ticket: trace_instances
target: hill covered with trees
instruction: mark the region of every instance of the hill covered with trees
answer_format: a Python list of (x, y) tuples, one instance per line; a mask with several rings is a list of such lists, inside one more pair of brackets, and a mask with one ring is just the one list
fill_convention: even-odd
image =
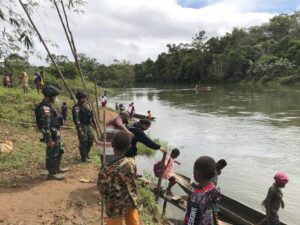
[(300, 12), (296, 12), (292, 14), (283, 14), (273, 17), (268, 23), (246, 29), (242, 28), (235, 28), (229, 33), (220, 37), (212, 37), (208, 39), (205, 35), (205, 31), (201, 31), (192, 39), (191, 43), (171, 44), (167, 44), (168, 52), (161, 53), (155, 61), (148, 59), (142, 63), (134, 65), (135, 80), (138, 82), (163, 82), (210, 83), (228, 83), (244, 81), (259, 81), (264, 82), (278, 80), (282, 83), (292, 83), (300, 78)]

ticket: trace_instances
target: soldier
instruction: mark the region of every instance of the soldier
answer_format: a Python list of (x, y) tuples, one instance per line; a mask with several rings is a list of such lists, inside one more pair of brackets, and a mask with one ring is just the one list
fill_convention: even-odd
[(72, 110), (73, 120), (76, 126), (77, 131), (78, 133), (80, 154), (82, 162), (90, 162), (89, 153), (94, 141), (94, 135), (91, 128), (92, 124), (94, 127), (95, 125), (93, 118), (93, 114), (91, 110), (89, 108), (86, 103), (87, 99), (87, 95), (88, 94), (83, 91), (79, 91), (76, 93), (76, 97), (78, 101), (78, 102), (73, 108)]
[(36, 116), (37, 124), (43, 134), (43, 138), (40, 140), (47, 144), (46, 151), (46, 167), (48, 171), (48, 179), (60, 180), (64, 180), (64, 176), (58, 173), (65, 172), (60, 169), (60, 164), (63, 152), (64, 154), (60, 132), (61, 120), (59, 115), (53, 105), (57, 96), (59, 95), (59, 91), (53, 86), (49, 85), (44, 88), (42, 92), (44, 96), (44, 98), (41, 103), (37, 106), (36, 111)]

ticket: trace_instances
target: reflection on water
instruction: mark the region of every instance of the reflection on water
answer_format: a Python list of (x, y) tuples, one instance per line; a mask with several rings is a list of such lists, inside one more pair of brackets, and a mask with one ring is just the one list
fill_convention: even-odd
[[(300, 218), (298, 211), (300, 196), (296, 194), (300, 189), (300, 159), (299, 155), (300, 139), (300, 92), (297, 88), (283, 87), (273, 88), (241, 86), (231, 86), (221, 87), (217, 86), (211, 91), (196, 92), (192, 89), (174, 88), (135, 88), (123, 91), (118, 95), (111, 99), (111, 107), (116, 102), (128, 103), (134, 101), (138, 113), (145, 113), (149, 108), (158, 119), (152, 126), (149, 132), (152, 137), (157, 137), (168, 142), (172, 147), (179, 147), (182, 151), (180, 158), (183, 164), (175, 169), (191, 177), (193, 164), (196, 158), (202, 155), (210, 155), (216, 159), (225, 158), (229, 164), (220, 178), (220, 183), (223, 193), (255, 208), (261, 210), (260, 204), (266, 194), (268, 188), (272, 183), (274, 173), (281, 169), (289, 174), (291, 181), (283, 191), (286, 204), (286, 208), (280, 212), (281, 218), (289, 224), (297, 225)], [(150, 160), (140, 159), (138, 164), (151, 170), (153, 162), (162, 156), (158, 153), (154, 159)]]

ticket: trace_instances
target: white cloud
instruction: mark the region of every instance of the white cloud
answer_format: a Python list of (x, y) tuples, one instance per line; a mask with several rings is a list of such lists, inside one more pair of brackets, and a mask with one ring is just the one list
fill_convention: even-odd
[[(229, 31), (234, 27), (247, 27), (267, 22), (273, 15), (269, 13), (260, 12), (256, 12), (254, 7), (259, 0), (247, 0), (241, 1), (229, 0), (213, 1), (208, 5), (199, 9), (185, 8), (179, 5), (176, 0), (90, 0), (85, 7), (85, 15), (71, 15), (71, 23), (78, 47), (78, 52), (86, 52), (89, 56), (97, 58), (100, 62), (108, 64), (114, 59), (128, 59), (133, 63), (142, 61), (149, 57), (155, 60), (159, 53), (166, 50), (166, 44), (171, 43), (189, 42), (193, 36), (201, 30), (207, 31), (207, 36), (218, 35), (222, 35)], [(54, 54), (63, 54), (68, 55), (71, 59), (71, 55), (61, 27), (54, 10), (50, 10), (49, 6), (45, 6), (35, 17), (42, 32), (50, 39), (59, 45), (59, 49), (52, 49)], [(47, 16), (43, 16), (46, 12)]]

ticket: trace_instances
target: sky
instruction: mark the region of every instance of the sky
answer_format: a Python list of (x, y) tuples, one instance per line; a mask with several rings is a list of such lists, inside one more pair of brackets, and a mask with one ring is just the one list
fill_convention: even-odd
[[(83, 8), (85, 14), (70, 14), (71, 27), (73, 31), (77, 46), (78, 52), (86, 53), (89, 56), (97, 59), (100, 63), (109, 64), (113, 63), (113, 59), (124, 60), (128, 60), (132, 63), (138, 63), (149, 58), (155, 60), (158, 54), (167, 50), (165, 46), (169, 43), (183, 43), (190, 42), (193, 36), (201, 30), (205, 30), (208, 37), (223, 35), (231, 31), (233, 27), (247, 27), (261, 24), (266, 22), (275, 15), (281, 13), (289, 13), (300, 9), (300, 0), (209, 0), (87, 0), (87, 4)], [(43, 5), (35, 14), (34, 18), (43, 36), (57, 44), (57, 47), (51, 47), (52, 53), (67, 55), (71, 60), (71, 55), (61, 26), (59, 22), (55, 10), (47, 5)], [(39, 42), (35, 42), (41, 57), (45, 57), (45, 51)], [(31, 57), (30, 61), (35, 64), (45, 64), (44, 60), (41, 60), (35, 57)]]

